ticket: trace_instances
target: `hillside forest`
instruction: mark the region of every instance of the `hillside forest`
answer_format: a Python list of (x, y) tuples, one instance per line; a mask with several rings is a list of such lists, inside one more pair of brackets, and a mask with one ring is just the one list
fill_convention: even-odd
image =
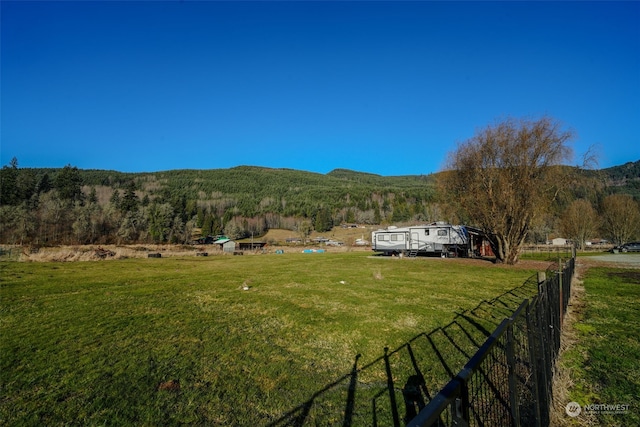
[[(189, 243), (202, 236), (225, 234), (234, 239), (263, 236), (269, 229), (288, 229), (305, 236), (313, 231), (324, 232), (339, 224), (394, 225), (442, 220), (455, 222), (457, 218), (448, 218), (440, 203), (447, 195), (437, 193), (436, 174), (415, 176), (383, 176), (341, 169), (322, 174), (296, 170), (243, 166), (226, 169), (200, 170), (176, 170), (147, 173), (128, 173), (104, 170), (83, 170), (71, 165), (60, 168), (21, 168), (16, 158), (0, 169), (0, 243), (38, 246), (70, 244)], [(631, 201), (637, 211), (640, 200), (640, 160), (607, 169), (590, 170), (566, 166), (570, 183), (562, 194), (558, 194), (551, 211), (541, 216), (527, 237), (531, 243), (545, 242), (551, 236), (615, 239), (614, 232), (597, 218), (606, 217), (613, 196)], [(594, 213), (595, 221), (587, 235), (572, 236), (570, 215), (577, 209)]]

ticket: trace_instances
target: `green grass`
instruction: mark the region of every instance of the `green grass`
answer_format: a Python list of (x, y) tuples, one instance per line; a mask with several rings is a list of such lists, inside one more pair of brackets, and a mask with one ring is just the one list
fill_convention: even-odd
[[(571, 258), (571, 251), (569, 248), (561, 247), (556, 247), (548, 246), (547, 248), (541, 249), (530, 250), (526, 249), (521, 253), (520, 258), (522, 260), (534, 260), (541, 261), (558, 262), (559, 259), (566, 260)], [(580, 252), (579, 256), (583, 256)]]
[(563, 356), (563, 364), (569, 368), (574, 385), (570, 389), (569, 398), (583, 405), (596, 404), (630, 404), (629, 411), (623, 414), (596, 414), (597, 424), (604, 426), (623, 426), (640, 425), (640, 271), (631, 269), (590, 268), (584, 280), (586, 307), (581, 321), (575, 326), (578, 332), (578, 344)]
[[(504, 316), (536, 287), (505, 292), (522, 284), (534, 272), (475, 261), (431, 259), (390, 259), (357, 252), (340, 254), (297, 254), (171, 259), (134, 259), (100, 262), (56, 263), (0, 263), (0, 373), (1, 386), (0, 421), (3, 425), (247, 425), (342, 425), (347, 417), (352, 425), (390, 424), (395, 399), (401, 417), (410, 412), (401, 391), (417, 372), (424, 377), (431, 397), (460, 368)], [(385, 346), (391, 349), (387, 358), (383, 357)]]

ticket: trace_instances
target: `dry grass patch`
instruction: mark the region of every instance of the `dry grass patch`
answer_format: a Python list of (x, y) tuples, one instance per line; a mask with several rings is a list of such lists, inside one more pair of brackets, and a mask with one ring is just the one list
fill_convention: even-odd
[[(552, 406), (550, 416), (550, 424), (557, 427), (580, 426), (588, 427), (597, 425), (595, 415), (584, 415), (578, 419), (568, 417), (566, 413), (566, 405), (571, 402), (570, 391), (575, 385), (574, 381), (571, 375), (573, 369), (561, 362), (568, 351), (574, 350), (581, 339), (575, 325), (582, 321), (586, 307), (585, 298), (585, 289), (581, 280), (586, 270), (585, 265), (577, 264), (576, 272), (571, 289), (572, 294), (565, 315), (561, 337), (561, 345), (554, 378)], [(583, 361), (587, 360), (586, 352), (582, 351), (579, 356)]]
[(82, 245), (47, 247), (42, 247), (34, 249), (24, 248), (20, 257), (20, 261), (31, 262), (66, 262), (85, 261), (118, 260), (132, 258), (147, 258), (150, 253), (160, 253), (162, 257), (175, 257), (194, 256), (199, 252), (205, 251), (212, 255), (220, 255), (224, 253), (218, 248), (198, 246), (176, 245)]

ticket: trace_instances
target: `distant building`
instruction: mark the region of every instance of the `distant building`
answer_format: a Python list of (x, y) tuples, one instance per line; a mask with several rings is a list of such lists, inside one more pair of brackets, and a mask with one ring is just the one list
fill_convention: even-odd
[(238, 242), (239, 251), (240, 250), (261, 250), (266, 246), (266, 242)]
[(564, 246), (568, 244), (568, 240), (564, 238), (555, 238), (551, 240), (551, 244), (555, 246)]
[(195, 244), (212, 244), (218, 240), (222, 239), (227, 237), (223, 235), (215, 235), (217, 236), (207, 235), (209, 236), (204, 236), (197, 239), (192, 242)]
[(226, 237), (217, 240), (212, 243), (215, 244), (220, 245), (221, 249), (226, 253), (234, 253), (236, 249), (236, 242)]

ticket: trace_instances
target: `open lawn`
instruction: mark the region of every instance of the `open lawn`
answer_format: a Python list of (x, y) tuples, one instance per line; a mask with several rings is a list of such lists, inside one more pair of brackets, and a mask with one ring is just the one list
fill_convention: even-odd
[[(574, 418), (564, 416), (563, 425), (636, 426), (640, 424), (640, 269), (634, 268), (590, 267), (584, 278), (584, 299), (574, 325), (577, 335), (575, 344), (561, 357), (561, 364), (569, 373), (571, 381), (565, 401), (580, 403), (583, 411)], [(621, 259), (638, 262), (640, 256), (625, 254), (607, 257), (617, 262)]]
[(0, 421), (3, 425), (225, 425), (391, 425), (399, 419), (409, 418), (424, 403), (417, 388), (429, 397), (434, 395), (474, 352), (496, 325), (537, 287), (525, 280), (546, 265), (530, 262), (523, 267), (497, 266), (485, 261), (431, 258), (403, 259), (370, 256), (369, 252), (329, 253), (132, 259), (62, 263), (0, 262), (0, 292), (1, 380)]

